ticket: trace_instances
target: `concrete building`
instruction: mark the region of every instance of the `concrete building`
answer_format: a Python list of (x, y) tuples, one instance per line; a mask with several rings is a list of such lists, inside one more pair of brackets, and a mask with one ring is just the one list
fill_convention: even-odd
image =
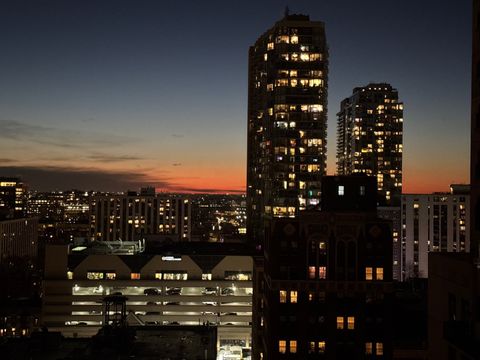
[(393, 349), (392, 336), (392, 302), (394, 290), (392, 280), (392, 236), (391, 223), (376, 216), (376, 178), (363, 176), (324, 177), (322, 181), (322, 211), (304, 211), (295, 219), (272, 219), (265, 243), (262, 272), (256, 267), (253, 336), (253, 359), (297, 359), (314, 358), (331, 359), (392, 358)]
[(337, 118), (337, 174), (342, 175), (360, 173), (377, 177), (379, 201), (380, 206), (391, 205), (398, 206), (400, 202), (400, 195), (402, 191), (402, 162), (403, 140), (403, 103), (399, 101), (398, 92), (390, 84), (382, 83), (371, 83), (364, 87), (354, 88), (352, 96), (343, 100)]
[(247, 188), (247, 230), (251, 241), (261, 244), (263, 240), (264, 222), (266, 218), (277, 217), (295, 217), (299, 211), (316, 206), (320, 203), (321, 179), (326, 172), (327, 89), (328, 71), (328, 48), (326, 42), (324, 22), (311, 21), (308, 15), (291, 15), (287, 12), (284, 18), (277, 22), (261, 36), (249, 50), (248, 109)]
[(176, 235), (179, 241), (191, 241), (191, 209), (189, 197), (182, 195), (173, 195), (157, 194), (150, 192), (144, 191), (140, 193), (134, 192), (116, 195), (115, 194), (92, 196), (90, 209), (91, 217), (91, 240), (112, 241), (135, 241), (146, 235), (153, 234)]
[(402, 204), (401, 257), (400, 261), (401, 267), (401, 281), (417, 277), (428, 278), (428, 252), (468, 252), (470, 248), (470, 202), (469, 187), (464, 185), (451, 185), (451, 193), (415, 194), (402, 194)]
[(144, 247), (142, 243), (116, 242), (116, 248), (111, 244), (102, 246), (106, 242), (97, 242), (92, 248), (70, 248), (65, 245), (48, 245), (46, 252), (42, 322), (51, 331), (61, 331), (64, 336), (93, 336), (103, 324), (101, 299), (105, 296), (120, 293), (127, 297), (128, 324), (137, 326), (180, 325), (209, 325), (218, 327), (218, 350), (223, 352), (230, 346), (240, 346), (250, 349), (252, 306), (252, 274), (253, 262), (250, 253), (243, 244), (181, 243), (158, 246)]

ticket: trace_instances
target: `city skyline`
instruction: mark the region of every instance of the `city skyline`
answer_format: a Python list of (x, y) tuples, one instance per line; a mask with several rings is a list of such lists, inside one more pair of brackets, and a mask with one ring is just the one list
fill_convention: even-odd
[[(251, 1), (233, 5), (214, 1), (200, 4), (192, 2), (158, 4), (148, 1), (93, 4), (50, 2), (42, 4), (25, 1), (0, 5), (0, 37), (7, 55), (0, 58), (0, 73), (3, 85), (0, 91), (0, 175), (20, 175), (36, 190), (73, 188), (116, 191), (151, 184), (164, 191), (245, 192), (247, 68), (248, 47), (267, 26), (282, 18), (284, 4), (268, 1), (256, 6)], [(353, 88), (374, 81), (386, 81), (399, 90), (405, 104), (404, 143), (404, 193), (446, 191), (450, 183), (468, 182), (468, 143), (471, 24), (470, 1), (462, 0), (452, 9), (446, 1), (405, 2), (401, 3), (373, 1), (360, 5), (352, 1), (329, 2), (322, 4), (304, 0), (291, 5), (291, 13), (302, 13), (325, 23), (330, 53), (327, 162), (327, 173), (335, 172), (335, 152), (336, 116), (342, 99), (349, 96)]]

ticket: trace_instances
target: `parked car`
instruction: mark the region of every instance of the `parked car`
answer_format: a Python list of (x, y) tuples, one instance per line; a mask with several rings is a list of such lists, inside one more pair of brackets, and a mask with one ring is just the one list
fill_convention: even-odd
[(234, 294), (234, 290), (231, 288), (223, 288), (221, 291), (221, 295), (232, 295)]
[(180, 295), (181, 293), (181, 288), (175, 287), (171, 287), (173, 288), (167, 288), (166, 293), (168, 295)]
[(159, 295), (161, 293), (159, 289), (153, 288), (148, 288), (144, 290), (144, 294), (147, 295)]
[(217, 293), (217, 289), (214, 287), (206, 287), (202, 292), (203, 295), (216, 295)]

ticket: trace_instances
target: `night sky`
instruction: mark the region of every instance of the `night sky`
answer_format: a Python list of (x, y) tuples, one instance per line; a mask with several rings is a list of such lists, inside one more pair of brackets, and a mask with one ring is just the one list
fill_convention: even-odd
[[(0, 6), (0, 175), (21, 175), (33, 189), (44, 190), (74, 188), (117, 191), (149, 184), (166, 191), (244, 191), (246, 169), (247, 49), (266, 30), (283, 17), (286, 1), (259, 1), (119, 1), (41, 1), (1, 0)], [(328, 0), (302, 1), (290, 1), (290, 12), (309, 14), (311, 19), (325, 21), (330, 53), (329, 88), (328, 173), (335, 173), (336, 114), (341, 100), (351, 94), (354, 87), (374, 82), (389, 82), (397, 89), (404, 104), (404, 192), (446, 191), (452, 182), (468, 182), (471, 48), (471, 0)]]

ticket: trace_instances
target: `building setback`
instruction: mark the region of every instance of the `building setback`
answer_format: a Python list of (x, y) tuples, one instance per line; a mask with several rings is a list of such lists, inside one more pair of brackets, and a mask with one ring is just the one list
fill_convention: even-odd
[(342, 175), (347, 175), (359, 173), (377, 177), (377, 181), (380, 205), (399, 205), (402, 191), (403, 112), (403, 103), (399, 102), (398, 93), (390, 84), (382, 83), (371, 83), (364, 87), (358, 87), (353, 90), (352, 96), (343, 100), (337, 118), (337, 174)]
[(272, 219), (265, 242), (263, 268), (256, 267), (254, 288), (253, 339), (253, 359), (297, 359), (314, 358), (331, 359), (392, 358), (392, 302), (393, 294), (392, 271), (392, 237), (391, 222), (376, 217), (376, 186), (374, 177), (346, 177), (324, 177), (322, 185), (322, 211), (304, 211), (296, 219)]
[(287, 13), (285, 17), (259, 37), (253, 46), (249, 48), (247, 181), (247, 230), (252, 241), (261, 244), (263, 237), (264, 219), (274, 217), (295, 217), (299, 211), (319, 205), (321, 188), (321, 178), (326, 172), (327, 85), (328, 73), (328, 50), (326, 42), (324, 22), (310, 21), (309, 16), (301, 15), (291, 15)]
[(402, 249), (400, 261), (401, 265), (401, 281), (418, 277), (428, 278), (428, 252), (469, 252), (470, 246), (470, 230), (469, 225), (470, 203), (469, 186), (452, 185), (450, 193), (418, 194), (402, 194), (402, 222), (401, 239)]
[(124, 195), (103, 195), (91, 197), (91, 236), (92, 240), (115, 241), (119, 240), (128, 241), (138, 240), (141, 236), (156, 234), (174, 235), (181, 241), (190, 241), (191, 229), (191, 209), (189, 197), (178, 195), (168, 195), (160, 194), (128, 192)]

